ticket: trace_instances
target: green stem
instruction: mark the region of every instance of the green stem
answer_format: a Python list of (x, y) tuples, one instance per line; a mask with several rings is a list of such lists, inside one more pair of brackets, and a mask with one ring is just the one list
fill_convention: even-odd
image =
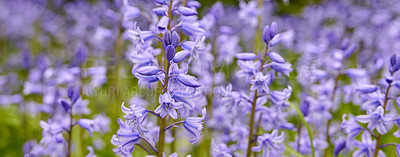
[[(252, 152), (251, 147), (252, 149), (252, 144), (254, 133), (253, 135), (254, 129), (254, 120), (256, 104), (258, 96), (258, 91), (256, 90), (254, 94), (252, 105), (251, 113), (250, 116), (249, 133), (248, 142), (247, 153), (247, 157), (250, 157)], [(263, 66), (266, 60), (266, 54), (268, 53), (269, 43), (267, 43), (266, 46), (264, 53), (264, 55), (262, 59), (261, 65), (259, 69), (259, 71), (263, 71)]]
[(73, 116), (72, 112), (73, 104), (75, 103), (71, 103), (71, 106), (69, 112), (70, 110), (69, 115), (70, 113), (70, 119), (69, 134), (68, 142), (67, 153), (67, 157), (71, 157), (71, 147), (72, 139), (73, 125), (72, 120), (73, 122)]
[(252, 152), (251, 148), (252, 148), (253, 133), (254, 127), (253, 129), (254, 123), (254, 118), (256, 105), (257, 97), (258, 93), (256, 89), (254, 96), (252, 106), (250, 118), (249, 130), (248, 143), (247, 153), (247, 157), (250, 157)]
[[(378, 132), (376, 143), (375, 148), (374, 157), (377, 157), (379, 153), (380, 145), (381, 138), (381, 134)], [(385, 94), (384, 106), (383, 107), (385, 113), (387, 102), (388, 102), (388, 98), (391, 86), (391, 85), (390, 83)]]
[[(330, 131), (330, 125), (332, 121), (333, 117), (332, 116), (332, 118), (328, 120), (327, 125), (326, 133), (325, 137), (326, 135), (326, 140), (329, 146), (328, 145), (328, 149), (327, 147), (324, 152), (324, 156), (327, 156), (328, 152), (332, 145), (330, 138), (329, 129)], [(331, 101), (333, 104), (335, 97), (337, 88), (339, 79), (341, 74), (341, 72), (340, 70), (337, 76), (336, 76), (334, 85), (333, 90), (333, 92), (331, 97)], [(333, 116), (333, 111), (332, 106), (329, 110), (329, 113)]]
[[(158, 152), (157, 157), (163, 157), (163, 155), (165, 144), (165, 136), (166, 120), (168, 116), (161, 118), (160, 123), (159, 133)], [(169, 73), (170, 66), (170, 62), (168, 61), (166, 61), (167, 66), (163, 66), (166, 67), (165, 82), (163, 91), (164, 93), (168, 91)], [(170, 1), (168, 9), (168, 16), (169, 18), (168, 29), (170, 29), (170, 24), (172, 20), (172, 5), (173, 1), (171, 0)], [(166, 60), (166, 53), (164, 50), (165, 58)]]

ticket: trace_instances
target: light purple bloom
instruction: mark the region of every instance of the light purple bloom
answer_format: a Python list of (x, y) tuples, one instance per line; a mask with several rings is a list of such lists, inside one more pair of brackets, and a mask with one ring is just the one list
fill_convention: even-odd
[(264, 76), (262, 72), (258, 72), (255, 76), (256, 77), (252, 80), (250, 80), (250, 82), (252, 85), (250, 89), (250, 90), (254, 91), (256, 90), (260, 92), (268, 92), (269, 90), (268, 84), (270, 80), (270, 75), (266, 75)]
[(188, 134), (188, 135), (190, 138), (190, 142), (193, 143), (197, 142), (198, 140), (198, 138), (201, 134), (203, 127), (203, 121), (206, 115), (206, 108), (203, 108), (202, 113), (202, 117), (187, 117), (185, 120), (183, 125)]
[(369, 110), (367, 111), (367, 115), (360, 115), (356, 117), (357, 121), (361, 122), (362, 123), (368, 123), (368, 129), (370, 129), (372, 131), (376, 128), (379, 133), (381, 134), (385, 134), (387, 131), (387, 130), (384, 124), (388, 124), (392, 122), (392, 119), (390, 118), (384, 117), (384, 110), (382, 106), (378, 106), (375, 111)]
[(174, 109), (178, 109), (182, 107), (182, 105), (178, 103), (175, 102), (175, 101), (169, 93), (165, 93), (161, 95), (160, 94), (159, 101), (160, 105), (155, 111), (155, 113), (160, 114), (160, 115), (163, 119), (167, 114), (171, 116), (171, 118), (176, 119), (177, 119), (178, 116), (176, 110)]
[(268, 157), (266, 156), (271, 156), (271, 151), (273, 151), (277, 150), (281, 148), (281, 145), (280, 145), (284, 140), (284, 133), (283, 131), (281, 135), (278, 135), (278, 130), (277, 129), (273, 130), (271, 134), (269, 134), (267, 133), (262, 135), (257, 138), (258, 146), (252, 148), (252, 150), (256, 152), (261, 152), (259, 151), (263, 150), (263, 156)]

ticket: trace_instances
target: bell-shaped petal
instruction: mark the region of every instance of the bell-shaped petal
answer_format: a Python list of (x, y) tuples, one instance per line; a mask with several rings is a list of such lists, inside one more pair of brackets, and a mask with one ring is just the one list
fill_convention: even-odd
[(268, 44), (270, 40), (269, 29), (270, 29), (269, 25), (266, 25), (263, 30), (263, 34), (261, 35), (263, 35), (263, 39), (266, 44)]
[(179, 8), (178, 6), (178, 12), (183, 15), (186, 16), (191, 16), (199, 14), (197, 13), (198, 12), (194, 10), (187, 7), (180, 6)]
[(284, 63), (285, 61), (280, 55), (275, 52), (271, 52), (269, 53), (268, 54), (269, 58), (273, 61), (279, 63)]
[(159, 33), (163, 33), (166, 32), (167, 28), (168, 28), (169, 20), (168, 16), (162, 16), (157, 25), (157, 28)]
[(360, 85), (356, 88), (356, 92), (357, 91), (364, 94), (375, 92), (377, 90), (377, 86), (372, 84), (362, 84)]
[(167, 9), (162, 7), (156, 7), (158, 8), (154, 8), (153, 11), (157, 16), (167, 16)]
[(204, 29), (200, 28), (197, 24), (192, 24), (187, 22), (183, 22), (180, 27), (183, 32), (189, 36), (200, 35), (204, 34), (205, 33)]
[(201, 86), (199, 82), (198, 83), (195, 77), (183, 74), (179, 74), (177, 77), (178, 81), (187, 86), (196, 88)]
[(272, 47), (276, 45), (280, 42), (281, 38), (281, 36), (282, 35), (278, 34), (276, 35), (272, 38), (271, 38), (269, 46)]
[(70, 105), (70, 104), (63, 100), (62, 99), (60, 103), (63, 108), (66, 112), (68, 112), (71, 106)]
[(171, 45), (169, 45), (167, 46), (165, 51), (167, 60), (170, 61), (174, 58), (175, 54), (175, 48)]
[(137, 71), (139, 74), (148, 76), (151, 75), (155, 75), (162, 70), (156, 66), (145, 66), (143, 67), (139, 67), (141, 68), (137, 69)]
[(363, 69), (347, 69), (346, 71), (345, 69), (345, 74), (350, 77), (354, 79), (355, 78), (361, 78), (366, 76), (367, 75), (367, 71)]
[(274, 38), (277, 33), (277, 23), (276, 22), (272, 22), (272, 23), (269, 29), (269, 33), (270, 39)]
[(180, 62), (188, 56), (190, 55), (190, 52), (187, 50), (183, 50), (181, 51), (176, 53), (174, 59), (172, 60), (176, 63), (179, 63)]
[(257, 55), (253, 53), (239, 53), (234, 56), (240, 60), (248, 61), (252, 61), (256, 59), (257, 57)]

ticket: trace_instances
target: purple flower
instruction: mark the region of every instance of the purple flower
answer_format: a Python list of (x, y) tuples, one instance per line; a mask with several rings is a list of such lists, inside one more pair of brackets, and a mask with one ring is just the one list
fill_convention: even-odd
[(279, 63), (273, 62), (271, 63), (266, 65), (266, 66), (270, 66), (271, 68), (272, 69), (277, 72), (281, 73), (287, 76), (289, 76), (289, 73), (293, 71), (292, 67), (291, 67), (292, 65), (291, 64), (287, 62), (288, 63)]
[(190, 138), (190, 142), (193, 143), (197, 142), (200, 135), (202, 131), (203, 127), (203, 121), (206, 115), (206, 108), (203, 108), (202, 113), (202, 117), (187, 117), (185, 120), (183, 125), (186, 131), (187, 131)]
[(252, 61), (256, 59), (258, 57), (253, 53), (239, 53), (234, 56), (240, 60), (247, 61)]
[(120, 126), (120, 127), (118, 130), (116, 135), (114, 134), (111, 140), (111, 142), (114, 146), (118, 146), (117, 147), (113, 149), (114, 153), (117, 155), (129, 156), (132, 154), (135, 144), (139, 142), (140, 138), (140, 134), (130, 128), (128, 124), (121, 119), (119, 117), (118, 122)]
[(197, 81), (195, 77), (188, 75), (182, 74), (178, 74), (177, 76), (177, 80), (186, 86), (196, 88), (201, 86), (202, 85), (198, 82)]
[(40, 142), (42, 144), (46, 145), (50, 145), (64, 142), (64, 139), (62, 134), (63, 128), (61, 125), (56, 122), (53, 122), (50, 118), (47, 123), (43, 121), (40, 121), (40, 126), (43, 128), (42, 135), (43, 136)]
[(162, 16), (157, 25), (158, 31), (160, 33), (165, 33), (167, 31), (168, 23), (169, 25), (169, 20), (168, 16)]
[(139, 70), (138, 68), (136, 72), (140, 73), (139, 74), (148, 76), (151, 75), (155, 75), (162, 70), (156, 66), (142, 66), (144, 67), (140, 67)]
[(271, 60), (278, 63), (284, 63), (285, 61), (280, 55), (275, 52), (269, 52), (268, 55)]
[(389, 72), (392, 74), (400, 69), (400, 57), (397, 57), (396, 54), (394, 54), (390, 57), (389, 68)]
[[(355, 141), (354, 140), (353, 145), (358, 148), (353, 154), (353, 156), (357, 157), (362, 156), (372, 157), (373, 155), (374, 154), (376, 141), (374, 140), (373, 142), (371, 139), (371, 135), (366, 131), (364, 131), (361, 137), (361, 141)], [(385, 156), (383, 152), (380, 149), (379, 152), (379, 156)]]
[(186, 57), (190, 55), (190, 51), (186, 50), (184, 50), (177, 52), (175, 55), (174, 60), (173, 58), (174, 63), (178, 63), (185, 59)]
[(336, 145), (334, 149), (334, 155), (335, 157), (339, 155), (338, 154), (346, 147), (346, 141), (344, 140), (340, 140)]
[(176, 119), (177, 119), (177, 113), (175, 109), (178, 109), (182, 107), (182, 105), (178, 103), (175, 102), (175, 101), (169, 93), (165, 93), (161, 95), (160, 94), (159, 101), (160, 105), (155, 111), (155, 113), (160, 114), (160, 115), (163, 119), (167, 114), (171, 116), (171, 118)]
[(376, 85), (368, 84), (362, 84), (360, 85), (356, 88), (356, 92), (357, 91), (363, 94), (371, 93), (376, 91), (377, 90), (377, 86)]
[(212, 139), (211, 144), (211, 152), (213, 156), (222, 157), (232, 157), (232, 153), (231, 151), (226, 144), (222, 143), (221, 144), (217, 144), (214, 139)]
[(261, 156), (271, 156), (271, 151), (279, 150), (281, 147), (281, 145), (280, 145), (284, 140), (284, 133), (283, 131), (281, 135), (278, 135), (278, 130), (276, 129), (274, 129), (271, 134), (269, 134), (267, 133), (262, 135), (257, 138), (258, 146), (252, 148), (252, 151), (259, 152), (262, 150), (263, 150), (263, 155)]
[(100, 129), (99, 127), (94, 120), (88, 119), (80, 119), (78, 122), (79, 125), (83, 128), (89, 131), (89, 135), (92, 136), (93, 131), (99, 131)]
[(186, 7), (181, 6), (177, 8), (178, 12), (183, 15), (186, 16), (191, 16), (199, 14), (197, 13), (198, 12), (194, 10)]
[(346, 115), (345, 113), (342, 117), (342, 121), (341, 128), (344, 133), (351, 139), (355, 138), (359, 133), (361, 133), (362, 128), (361, 127), (359, 123), (357, 123), (356, 118), (352, 115), (350, 115), (348, 120), (346, 120)]
[(384, 117), (384, 110), (382, 106), (378, 106), (374, 112), (371, 111), (373, 110), (368, 110), (367, 113), (367, 115), (360, 115), (356, 117), (356, 120), (362, 123), (368, 123), (368, 129), (370, 129), (372, 131), (376, 128), (379, 133), (381, 134), (385, 134), (387, 131), (387, 130), (384, 124), (388, 124), (392, 122), (392, 119), (390, 118)]
[(262, 72), (258, 72), (255, 76), (256, 77), (252, 80), (250, 80), (250, 82), (252, 85), (250, 89), (250, 90), (254, 91), (256, 90), (260, 92), (268, 92), (269, 90), (268, 84), (270, 80), (270, 75), (268, 75), (264, 76)]

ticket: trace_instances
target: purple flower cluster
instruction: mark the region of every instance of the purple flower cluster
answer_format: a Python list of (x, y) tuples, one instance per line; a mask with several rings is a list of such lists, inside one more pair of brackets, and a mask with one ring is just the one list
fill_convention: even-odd
[[(400, 54), (400, 17), (400, 2), (394, 0), (384, 1), (323, 1), (293, 10), (297, 3), (256, 0), (239, 1), (237, 7), (220, 2), (208, 5), (196, 0), (144, 0), (86, 1), (6, 0), (0, 2), (0, 88), (0, 112), (13, 115), (4, 117), (5, 132), (20, 126), (28, 132), (43, 132), (40, 141), (31, 140), (37, 135), (28, 135), (16, 138), (24, 141), (23, 152), (27, 157), (40, 156), (72, 156), (86, 154), (91, 157), (101, 152), (121, 156), (140, 156), (175, 157), (182, 155), (230, 157), (239, 156), (356, 156), (379, 157), (400, 155)], [(16, 117), (21, 117), (21, 123), (10, 125), (16, 121)], [(295, 15), (285, 12), (293, 12), (300, 11)]]

